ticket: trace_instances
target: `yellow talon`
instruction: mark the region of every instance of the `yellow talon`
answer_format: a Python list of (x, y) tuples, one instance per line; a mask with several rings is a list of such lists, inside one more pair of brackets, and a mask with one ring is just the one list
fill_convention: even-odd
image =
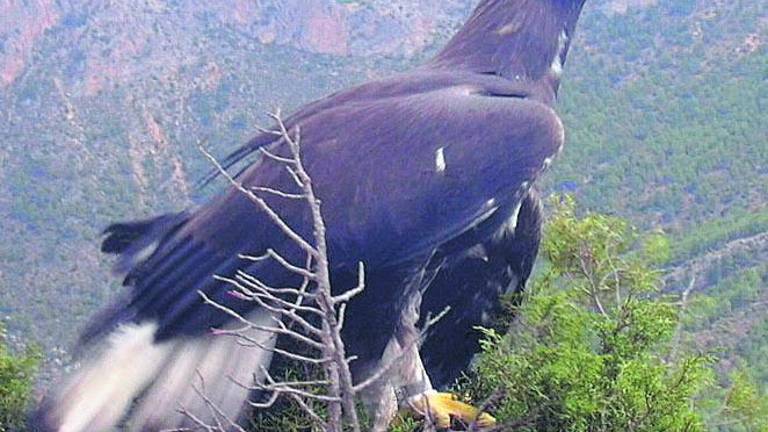
[(432, 391), (420, 394), (413, 397), (408, 400), (408, 406), (413, 413), (420, 417), (425, 417), (428, 415), (437, 428), (442, 429), (450, 428), (452, 420), (457, 420), (465, 424), (474, 424), (481, 429), (490, 428), (496, 426), (496, 421), (494, 417), (470, 405), (460, 401), (454, 394), (448, 393), (440, 393)]

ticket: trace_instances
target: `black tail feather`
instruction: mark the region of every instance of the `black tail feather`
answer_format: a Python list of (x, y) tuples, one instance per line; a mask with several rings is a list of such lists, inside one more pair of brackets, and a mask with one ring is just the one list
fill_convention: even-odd
[[(129, 286), (134, 284), (136, 279), (142, 272), (142, 266), (162, 244), (164, 239), (173, 233), (188, 220), (188, 212), (166, 214), (150, 219), (112, 224), (103, 231), (105, 237), (101, 246), (101, 251), (105, 253), (120, 255), (114, 266), (112, 271), (118, 274), (125, 275), (123, 285)], [(129, 307), (133, 298), (131, 293), (125, 293), (122, 298), (103, 310), (93, 317), (82, 332), (78, 344), (78, 349), (88, 346), (116, 328), (119, 324), (132, 321), (135, 317), (135, 308)]]
[[(114, 273), (123, 275), (131, 273), (144, 261), (151, 256), (154, 249), (161, 244), (162, 240), (179, 228), (188, 218), (187, 212), (165, 214), (151, 219), (131, 222), (117, 223), (109, 226), (104, 232), (105, 237), (101, 246), (101, 251), (105, 253), (121, 255), (113, 268)], [(128, 277), (124, 283), (129, 286), (132, 278)]]
[(103, 231), (104, 239), (101, 246), (101, 252), (111, 254), (119, 254), (123, 253), (137, 241), (151, 233), (159, 231), (164, 231), (163, 228), (172, 225), (178, 225), (181, 213), (171, 213), (144, 220), (137, 221), (116, 223), (109, 226)]

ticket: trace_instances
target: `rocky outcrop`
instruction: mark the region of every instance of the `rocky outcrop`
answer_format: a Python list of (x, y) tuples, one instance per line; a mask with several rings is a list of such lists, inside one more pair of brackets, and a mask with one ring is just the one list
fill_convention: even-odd
[(58, 8), (53, 0), (32, 0), (28, 1), (12, 0), (0, 0), (0, 88), (7, 86), (16, 80), (23, 72), (28, 63), (36, 44), (46, 31), (56, 25), (60, 19), (60, 14)]
[(604, 10), (608, 15), (615, 14), (624, 15), (633, 9), (641, 9), (653, 6), (657, 4), (659, 0), (610, 0), (604, 4)]
[(232, 0), (224, 3), (200, 2), (179, 5), (165, 0), (145, 1), (138, 6), (132, 2), (91, 2), (84, 0), (66, 2), (1, 0), (0, 8), (0, 87), (9, 85), (22, 75), (46, 31), (57, 29), (63, 46), (71, 43), (74, 52), (83, 66), (78, 71), (85, 93), (92, 96), (136, 75), (137, 65), (167, 68), (185, 61), (175, 54), (187, 52), (196, 37), (209, 37), (203, 29), (229, 28), (263, 44), (285, 45), (316, 53), (340, 56), (411, 55), (418, 53), (465, 16), (471, 8), (471, 2), (444, 0), (385, 2), (354, 2), (330, 0)]

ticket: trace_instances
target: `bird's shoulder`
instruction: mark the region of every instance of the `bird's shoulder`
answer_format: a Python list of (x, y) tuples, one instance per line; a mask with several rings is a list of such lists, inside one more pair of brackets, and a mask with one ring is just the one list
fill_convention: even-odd
[(421, 68), (410, 72), (397, 74), (365, 82), (331, 94), (301, 107), (288, 119), (287, 124), (295, 124), (328, 110), (369, 103), (373, 103), (396, 99), (404, 99), (421, 95), (426, 95), (454, 90), (465, 91), (470, 90), (472, 94), (490, 97), (511, 97), (535, 100), (551, 106), (553, 100), (545, 90), (545, 86), (538, 82), (521, 80), (510, 80), (494, 74), (484, 74), (467, 71), (449, 71)]

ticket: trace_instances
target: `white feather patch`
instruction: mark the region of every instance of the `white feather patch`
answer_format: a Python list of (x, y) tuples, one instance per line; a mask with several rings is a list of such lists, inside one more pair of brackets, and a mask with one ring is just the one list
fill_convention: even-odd
[[(179, 411), (186, 411), (207, 424), (226, 424), (230, 421), (236, 421), (249, 395), (249, 388), (253, 387), (254, 379), (263, 380), (262, 366), (268, 368), (276, 338), (273, 333), (253, 329), (245, 331), (246, 340), (227, 335), (210, 334), (181, 341), (178, 348), (161, 374), (142, 398), (139, 406), (130, 414), (128, 431), (163, 430), (174, 430), (193, 425), (187, 414)], [(271, 315), (263, 310), (257, 310), (246, 317), (253, 325), (269, 328), (276, 327)], [(228, 329), (243, 327), (239, 321)]]
[(437, 173), (441, 173), (446, 170), (447, 166), (445, 158), (444, 147), (440, 147), (436, 152), (435, 157), (435, 169)]
[(512, 214), (504, 223), (495, 235), (495, 239), (497, 240), (502, 237), (507, 233), (514, 234), (518, 223), (519, 214), (522, 206), (522, 200), (515, 208)]
[(553, 60), (550, 67), (551, 72), (554, 77), (559, 78), (562, 76), (563, 70), (563, 65), (561, 59), (560, 54), (557, 54)]
[(488, 263), (489, 259), (487, 251), (483, 244), (477, 244), (466, 251), (465, 256), (472, 259), (478, 259)]
[(160, 240), (156, 240), (136, 253), (134, 260), (135, 264), (141, 263), (145, 261), (156, 251), (160, 244)]
[(157, 326), (154, 322), (140, 325), (125, 325), (119, 328), (109, 337), (108, 346), (98, 357), (87, 362), (73, 375), (58, 395), (53, 413), (47, 414), (60, 420), (59, 432), (105, 431), (114, 427), (120, 420), (137, 394), (143, 390), (155, 377), (174, 348), (173, 343), (154, 344), (154, 336)]
[(547, 157), (549, 158), (545, 158), (542, 165), (542, 170), (547, 170), (551, 165), (553, 161), (553, 158), (551, 157)]
[[(225, 417), (236, 422), (255, 379), (263, 380), (262, 367), (269, 368), (275, 340), (274, 334), (263, 330), (250, 329), (245, 331), (246, 340), (224, 335), (206, 334), (198, 336), (183, 336), (157, 344), (154, 339), (158, 327), (154, 322), (138, 325), (122, 325), (110, 335), (104, 349), (83, 364), (52, 399), (52, 409), (45, 414), (50, 423), (57, 425), (57, 432), (98, 432), (112, 430), (123, 422), (130, 431), (181, 429), (193, 425), (188, 416), (179, 410), (184, 409), (207, 424), (214, 424)], [(263, 310), (258, 310), (245, 317), (256, 326), (270, 328), (275, 326), (272, 316)], [(201, 393), (217, 406), (215, 410), (201, 397)], [(242, 322), (232, 323), (230, 330), (241, 326)], [(131, 410), (132, 404), (142, 393), (137, 406)], [(260, 346), (247, 345), (255, 340)]]
[(550, 67), (552, 75), (556, 78), (560, 78), (563, 72), (563, 66), (562, 59), (567, 45), (568, 39), (568, 35), (564, 29), (560, 34), (558, 40), (558, 49), (553, 59)]

